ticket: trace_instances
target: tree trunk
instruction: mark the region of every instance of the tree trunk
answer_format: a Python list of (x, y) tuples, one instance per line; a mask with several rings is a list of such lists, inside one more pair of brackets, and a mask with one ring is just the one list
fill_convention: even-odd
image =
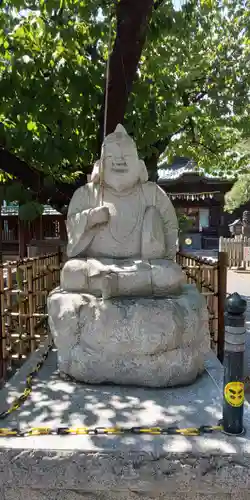
[[(106, 135), (114, 131), (118, 123), (123, 123), (129, 95), (135, 78), (138, 65), (145, 42), (148, 25), (152, 14), (154, 2), (153, 0), (120, 0), (117, 4), (116, 10), (117, 26), (116, 37), (112, 53), (110, 57), (110, 67), (108, 87)], [(100, 147), (104, 134), (104, 103), (103, 105), (100, 118), (100, 125), (98, 141)]]
[(45, 186), (44, 183), (45, 174), (33, 168), (24, 161), (19, 158), (12, 153), (4, 149), (0, 149), (0, 170), (10, 174), (11, 175), (22, 183), (25, 188), (30, 188), (35, 197), (43, 204), (49, 203), (60, 211), (63, 205), (67, 205), (75, 190), (86, 182), (86, 175), (84, 174), (77, 180), (75, 184), (71, 184), (56, 182), (49, 187)]
[(158, 180), (158, 175), (157, 166), (159, 158), (159, 155), (154, 153), (150, 156), (151, 157), (145, 158), (145, 163), (147, 168), (149, 179), (149, 180), (153, 182), (157, 182)]

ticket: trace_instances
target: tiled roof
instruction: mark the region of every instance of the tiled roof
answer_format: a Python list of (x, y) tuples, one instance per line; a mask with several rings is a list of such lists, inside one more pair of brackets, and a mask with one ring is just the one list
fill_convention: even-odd
[[(18, 214), (18, 206), (13, 204), (14, 205), (2, 206), (1, 211), (1, 215), (4, 216), (17, 216)], [(61, 214), (50, 206), (48, 205), (44, 205), (44, 208), (43, 215), (61, 215)]]
[(208, 174), (205, 170), (200, 168), (198, 169), (194, 161), (184, 157), (176, 157), (171, 165), (170, 165), (165, 162), (159, 165), (158, 172), (158, 182), (165, 181), (172, 181), (181, 178), (184, 174), (188, 174), (195, 173), (199, 175), (208, 179), (221, 179), (221, 176), (218, 174)]

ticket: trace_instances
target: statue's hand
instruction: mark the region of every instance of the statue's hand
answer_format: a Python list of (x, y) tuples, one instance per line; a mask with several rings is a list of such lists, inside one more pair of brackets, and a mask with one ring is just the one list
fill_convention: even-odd
[(89, 228), (91, 228), (97, 225), (104, 224), (108, 223), (109, 219), (109, 211), (108, 207), (103, 206), (101, 207), (96, 207), (91, 210), (88, 216), (88, 224)]

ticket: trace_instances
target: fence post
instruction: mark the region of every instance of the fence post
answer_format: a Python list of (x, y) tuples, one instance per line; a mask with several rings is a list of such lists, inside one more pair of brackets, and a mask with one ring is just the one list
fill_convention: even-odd
[(218, 337), (217, 352), (217, 356), (221, 363), (223, 363), (224, 355), (225, 328), (225, 320), (224, 316), (225, 304), (227, 289), (227, 273), (228, 257), (227, 252), (219, 252), (218, 255)]
[(243, 376), (244, 370), (244, 358), (246, 329), (245, 322), (245, 313), (247, 305), (246, 300), (241, 297), (238, 293), (233, 293), (226, 299), (225, 308), (225, 348), (224, 371), (224, 381), (223, 390), (224, 394), (223, 409), (223, 428), (226, 433), (234, 435), (239, 435), (244, 432), (243, 423), (244, 395), (244, 380)]
[(62, 252), (60, 244), (57, 248), (58, 260), (58, 264), (60, 265), (62, 261)]
[(4, 338), (3, 321), (4, 316), (3, 299), (2, 299), (4, 291), (4, 274), (2, 265), (2, 261), (0, 264), (1, 267), (0, 272), (1, 273), (0, 280), (0, 389), (5, 376), (4, 357), (4, 351), (3, 346)]
[(55, 272), (56, 280), (56, 286), (58, 286), (60, 282), (60, 277), (61, 267), (63, 259), (63, 254), (61, 246), (58, 246), (57, 253), (57, 261), (58, 269), (56, 273)]
[(2, 200), (0, 200), (0, 264), (1, 268), (0, 291), (0, 388), (1, 386), (1, 382), (3, 381), (4, 377), (4, 362), (3, 341), (4, 332), (3, 329), (3, 323), (4, 313), (3, 306), (2, 295), (4, 292), (4, 274), (2, 265), (3, 257), (2, 251), (3, 247), (2, 242), (3, 231), (2, 220)]

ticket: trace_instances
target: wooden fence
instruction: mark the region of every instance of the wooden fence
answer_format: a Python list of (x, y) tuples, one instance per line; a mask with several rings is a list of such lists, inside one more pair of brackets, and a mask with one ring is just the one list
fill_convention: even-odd
[(217, 262), (212, 262), (207, 259), (197, 257), (184, 253), (178, 252), (176, 260), (186, 273), (188, 283), (194, 283), (202, 294), (205, 296), (209, 314), (209, 325), (211, 344), (212, 349), (216, 352), (217, 357), (222, 361), (224, 354), (224, 308), (227, 286), (227, 254), (224, 252), (219, 252)]
[(6, 379), (13, 371), (19, 367), (29, 354), (35, 350), (47, 335), (47, 325), (46, 302), (48, 294), (54, 287), (58, 285), (60, 276), (61, 253), (57, 252), (44, 256), (18, 261), (8, 262), (0, 266), (0, 361), (0, 381)]
[(250, 238), (245, 237), (241, 236), (236, 236), (233, 238), (227, 238), (221, 237), (219, 241), (219, 248), (221, 252), (226, 252), (228, 257), (228, 267), (231, 269), (243, 270), (250, 271), (250, 255), (248, 261), (246, 258), (246, 253), (245, 248), (250, 247)]

